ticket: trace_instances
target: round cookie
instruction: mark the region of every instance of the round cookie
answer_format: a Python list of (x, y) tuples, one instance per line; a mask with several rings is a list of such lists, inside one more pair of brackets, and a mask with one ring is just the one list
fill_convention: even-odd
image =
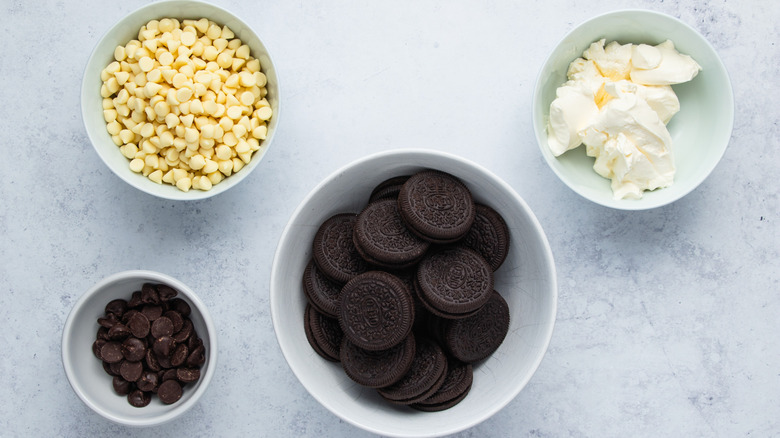
[(475, 206), (470, 191), (462, 182), (450, 174), (433, 170), (426, 170), (418, 173), (409, 178), (403, 186), (398, 196), (398, 203), (401, 216), (411, 231), (423, 238), (435, 243), (449, 243), (457, 241), (468, 232), (474, 220), (475, 214)]
[(433, 394), (442, 386), (447, 374), (447, 359), (442, 349), (436, 342), (429, 338), (418, 338), (417, 343), (417, 350), (410, 370), (396, 383), (385, 388), (377, 389), (378, 393), (386, 400), (394, 404), (408, 405), (425, 400)]
[(401, 343), (389, 349), (376, 351), (369, 351), (356, 346), (347, 339), (343, 339), (340, 349), (340, 358), (343, 369), (349, 378), (361, 385), (371, 388), (381, 388), (391, 385), (401, 379), (409, 370), (415, 357), (416, 343), (414, 336), (410, 333)]
[(483, 256), (490, 265), (494, 272), (499, 268), (506, 258), (509, 250), (510, 236), (508, 227), (500, 214), (488, 206), (481, 204), (476, 204), (476, 214), (474, 222), (469, 231), (460, 243), (466, 246), (473, 249)]
[(416, 278), (420, 297), (422, 302), (431, 308), (437, 310), (446, 317), (453, 317), (470, 314), (484, 305), (490, 297), (493, 290), (494, 282), (493, 272), (485, 259), (473, 250), (462, 246), (453, 246), (428, 254), (419, 264)]
[(412, 295), (402, 280), (388, 273), (380, 271), (370, 271), (357, 276), (345, 285), (340, 293), (338, 319), (345, 336), (353, 343), (363, 349), (374, 351), (386, 349), (398, 344), (410, 333), (414, 320), (414, 307)]
[(315, 351), (322, 357), (327, 360), (336, 362), (340, 360), (340, 348), (343, 337), (343, 333), (337, 320), (327, 316), (317, 311), (311, 304), (306, 306), (304, 317), (304, 327), (306, 336), (309, 343)]
[(377, 185), (371, 192), (368, 203), (371, 203), (381, 199), (396, 199), (404, 183), (409, 179), (410, 175), (403, 175), (390, 178)]
[(453, 406), (463, 400), (470, 390), (473, 380), (473, 368), (471, 364), (461, 362), (452, 358), (448, 358), (447, 374), (442, 385), (433, 395), (422, 401), (411, 405), (414, 409), (430, 412), (445, 410)]
[(355, 246), (364, 259), (382, 267), (394, 269), (401, 269), (412, 266), (418, 262), (424, 256), (430, 245), (428, 241), (421, 239), (407, 228), (402, 220), (395, 199), (383, 199), (370, 204), (359, 214), (354, 229), (353, 237)]
[(304, 292), (309, 302), (320, 312), (334, 318), (337, 318), (338, 302), (341, 285), (331, 280), (319, 270), (312, 259), (304, 270), (303, 279), (302, 278)]
[(487, 303), (474, 315), (467, 318), (446, 321), (442, 330), (444, 346), (451, 355), (461, 361), (471, 363), (487, 358), (500, 346), (508, 333), (510, 318), (508, 305), (498, 292), (493, 291)]
[(312, 248), (313, 252), (313, 258), (317, 266), (323, 274), (335, 282), (343, 284), (347, 282), (357, 275), (365, 272), (368, 268), (366, 261), (362, 259), (353, 242), (353, 228), (358, 216), (354, 214), (345, 213), (332, 216), (322, 224), (315, 235)]

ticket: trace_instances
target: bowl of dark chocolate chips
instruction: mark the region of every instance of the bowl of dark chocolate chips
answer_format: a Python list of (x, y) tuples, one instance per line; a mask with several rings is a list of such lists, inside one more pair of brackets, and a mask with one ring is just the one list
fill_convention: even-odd
[(168, 275), (152, 271), (137, 270), (117, 273), (100, 281), (79, 298), (65, 322), (62, 340), (62, 359), (66, 375), (77, 396), (96, 413), (117, 423), (134, 426), (151, 426), (171, 421), (195, 405), (206, 390), (215, 372), (217, 351), (216, 331), (206, 306), (189, 287)]

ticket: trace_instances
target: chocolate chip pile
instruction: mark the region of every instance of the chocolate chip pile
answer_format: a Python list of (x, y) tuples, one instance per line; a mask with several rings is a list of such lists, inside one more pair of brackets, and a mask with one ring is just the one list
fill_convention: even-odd
[(206, 354), (203, 342), (198, 336), (189, 317), (191, 309), (188, 303), (176, 297), (177, 291), (167, 285), (145, 283), (140, 291), (133, 292), (129, 301), (122, 299), (111, 300), (106, 306), (104, 316), (97, 319), (99, 326), (96, 339), (92, 346), (94, 355), (101, 360), (105, 371), (113, 377), (113, 388), (118, 395), (126, 395), (129, 403), (136, 407), (148, 406), (153, 393), (165, 404), (173, 404), (182, 397), (183, 387), (200, 379), (200, 368), (205, 362)]
[(359, 214), (341, 213), (328, 218), (318, 229), (313, 242), (313, 255), (304, 272), (303, 289), (308, 301), (304, 317), (305, 332), (310, 345), (323, 358), (341, 363), (346, 374), (360, 385), (375, 389), (388, 402), (425, 411), (440, 411), (454, 406), (467, 396), (473, 380), (472, 364), (490, 356), (503, 342), (509, 327), (509, 306), (494, 288), (494, 271), (500, 267), (508, 254), (509, 230), (500, 214), (488, 206), (475, 203), (468, 188), (455, 176), (436, 170), (425, 170), (412, 175), (397, 176), (384, 181), (374, 188), (365, 207)]

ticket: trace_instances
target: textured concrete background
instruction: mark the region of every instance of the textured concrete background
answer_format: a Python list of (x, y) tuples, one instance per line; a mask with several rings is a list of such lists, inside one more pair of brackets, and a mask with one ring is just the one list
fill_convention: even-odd
[[(597, 3), (573, 0), (461, 2), (439, 1), (362, 2), (352, 1), (265, 2), (214, 0), (253, 26), (273, 54), (283, 86), (284, 112), (274, 143), (257, 172), (240, 185), (210, 200), (186, 203), (160, 200), (135, 190), (108, 171), (90, 146), (81, 120), (79, 97), (83, 69), (96, 42), (118, 19), (147, 2), (1, 1), (0, 89), (0, 285), (0, 436), (249, 436), (366, 436), (364, 432), (339, 420), (307, 394), (284, 361), (273, 334), (268, 301), (270, 266), (279, 236), (293, 209), (321, 179), (348, 162), (374, 152), (403, 147), (423, 147), (455, 153), (489, 168), (525, 198), (545, 229), (557, 263), (559, 286), (558, 320), (549, 351), (529, 385), (502, 412), (460, 436), (780, 436), (780, 298), (778, 177), (780, 164), (776, 71), (780, 70), (778, 3), (765, 1), (607, 0)], [(586, 201), (564, 186), (544, 163), (533, 136), (530, 104), (536, 75), (548, 53), (566, 32), (593, 15), (629, 7), (648, 8), (678, 17), (702, 33), (718, 51), (731, 75), (737, 111), (731, 144), (719, 166), (698, 189), (670, 206), (643, 212), (614, 211)], [(60, 331), (74, 301), (93, 284), (113, 272), (140, 268), (165, 272), (189, 284), (209, 306), (220, 336), (219, 367), (208, 393), (193, 410), (172, 423), (150, 430), (133, 430), (109, 422), (88, 409), (69, 387), (60, 361)]]

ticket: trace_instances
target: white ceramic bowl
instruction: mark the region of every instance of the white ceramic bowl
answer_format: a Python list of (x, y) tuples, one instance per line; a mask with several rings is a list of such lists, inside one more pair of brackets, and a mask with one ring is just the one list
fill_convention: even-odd
[[(167, 275), (151, 271), (138, 270), (122, 272), (109, 276), (92, 287), (77, 300), (65, 323), (62, 338), (62, 359), (66, 375), (72, 387), (80, 399), (93, 410), (102, 416), (117, 423), (133, 426), (146, 426), (157, 425), (174, 419), (193, 407), (205, 392), (216, 370), (217, 348), (216, 330), (205, 305), (188, 286)], [(99, 326), (96, 321), (104, 315), (106, 303), (118, 298), (127, 299), (146, 282), (166, 284), (178, 291), (177, 297), (188, 303), (192, 309), (190, 317), (198, 336), (202, 338), (206, 351), (206, 360), (200, 369), (201, 375), (199, 380), (184, 387), (182, 398), (174, 404), (164, 405), (155, 395), (149, 405), (139, 409), (130, 405), (126, 396), (117, 395), (112, 388), (112, 377), (108, 375), (91, 350)]]
[[(538, 143), (545, 160), (562, 181), (578, 194), (596, 203), (617, 209), (634, 210), (650, 209), (668, 204), (684, 196), (705, 180), (723, 156), (731, 136), (734, 114), (733, 92), (727, 72), (713, 47), (695, 30), (686, 24), (668, 15), (646, 10), (623, 10), (598, 16), (579, 25), (563, 38), (550, 55), (539, 72), (533, 99), (533, 124)], [(592, 168), (594, 159), (586, 156), (583, 145), (556, 158), (548, 149), (546, 128), (551, 104), (555, 97), (556, 89), (566, 81), (566, 73), (570, 62), (579, 57), (590, 44), (603, 38), (608, 42), (658, 44), (670, 38), (680, 53), (692, 56), (704, 69), (689, 83), (672, 86), (680, 101), (681, 108), (668, 125), (673, 142), (673, 151), (677, 169), (673, 186), (645, 193), (641, 200), (613, 200), (610, 180), (600, 177)]]
[[(531, 210), (513, 189), (489, 171), (470, 161), (445, 153), (423, 150), (397, 150), (372, 155), (354, 162), (334, 172), (311, 191), (296, 209), (282, 234), (272, 266), (270, 297), (273, 324), (282, 351), (293, 372), (311, 395), (334, 414), (353, 425), (381, 435), (406, 437), (446, 435), (469, 428), (488, 418), (510, 402), (527, 383), (541, 362), (551, 338), (556, 311), (557, 289), (554, 261), (543, 230)], [(467, 184), (476, 200), (491, 206), (502, 214), (510, 228), (511, 242), (508, 258), (496, 274), (496, 288), (510, 305), (511, 323), (507, 337), (499, 349), (489, 358), (474, 367), (474, 382), (470, 393), (459, 405), (441, 412), (428, 413), (390, 405), (379, 397), (374, 390), (362, 388), (347, 377), (339, 364), (325, 361), (312, 350), (305, 336), (303, 318), (306, 301), (301, 284), (304, 269), (311, 256), (312, 240), (320, 224), (331, 215), (341, 212), (359, 212), (366, 202), (373, 187), (384, 179), (417, 171), (425, 168), (433, 168), (453, 174)]]
[[(85, 69), (81, 92), (82, 117), (91, 143), (104, 163), (119, 177), (132, 186), (152, 195), (171, 200), (194, 200), (207, 198), (226, 191), (243, 180), (258, 166), (269, 147), (276, 132), (280, 114), (280, 93), (278, 76), (269, 52), (251, 27), (235, 15), (217, 6), (199, 1), (171, 0), (151, 3), (136, 10), (119, 21), (101, 38), (94, 50)], [(112, 61), (115, 48), (137, 38), (138, 30), (149, 21), (166, 17), (182, 19), (199, 19), (204, 17), (222, 25), (226, 25), (246, 44), (250, 47), (251, 55), (260, 61), (262, 70), (267, 76), (267, 99), (273, 111), (273, 115), (268, 124), (267, 138), (261, 142), (261, 148), (253, 154), (251, 161), (238, 172), (228, 177), (208, 191), (194, 190), (184, 192), (169, 184), (157, 184), (142, 175), (129, 170), (129, 160), (123, 156), (108, 134), (102, 111), (101, 85), (100, 72)]]

